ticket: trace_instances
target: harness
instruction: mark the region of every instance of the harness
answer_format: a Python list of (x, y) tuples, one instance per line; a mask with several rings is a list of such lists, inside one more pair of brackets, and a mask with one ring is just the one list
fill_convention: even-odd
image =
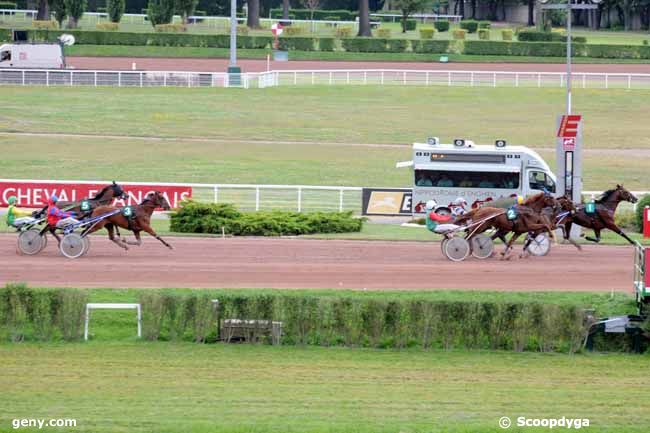
[(120, 209), (120, 212), (125, 218), (127, 221), (129, 231), (133, 231), (133, 222), (136, 213), (134, 207), (129, 205), (130, 206), (125, 206)]

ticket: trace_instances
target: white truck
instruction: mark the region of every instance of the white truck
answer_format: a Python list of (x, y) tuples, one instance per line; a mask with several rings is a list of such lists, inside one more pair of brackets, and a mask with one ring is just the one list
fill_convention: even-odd
[(57, 43), (8, 43), (0, 45), (0, 69), (5, 68), (32, 69), (60, 69), (65, 68), (65, 60), (62, 45)]
[(441, 144), (437, 138), (433, 137), (426, 143), (413, 143), (413, 160), (397, 163), (398, 167), (414, 167), (414, 182), (412, 196), (412, 214), (423, 214), (426, 201), (433, 199), (440, 205), (446, 206), (457, 198), (463, 198), (474, 208), (487, 202), (512, 198), (518, 195), (524, 196), (544, 191), (555, 194), (556, 186), (556, 177), (544, 160), (534, 150), (521, 146), (507, 146), (505, 141), (497, 140), (494, 145), (475, 145), (472, 141), (461, 139), (454, 140), (453, 144)]

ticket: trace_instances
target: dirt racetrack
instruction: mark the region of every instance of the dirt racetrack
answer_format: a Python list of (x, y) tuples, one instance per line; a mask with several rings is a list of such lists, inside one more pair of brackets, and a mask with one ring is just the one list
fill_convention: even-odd
[(482, 261), (471, 258), (459, 263), (449, 262), (441, 253), (439, 243), (422, 242), (350, 241), (331, 240), (248, 238), (167, 238), (175, 248), (172, 252), (153, 239), (145, 237), (143, 245), (125, 252), (103, 237), (93, 237), (89, 253), (75, 261), (62, 257), (52, 240), (44, 251), (36, 256), (20, 256), (16, 254), (16, 235), (0, 235), (0, 284), (11, 282), (24, 282), (36, 287), (61, 287), (154, 288), (161, 287), (228, 288), (316, 288), (387, 289), (488, 289), (507, 290), (616, 291), (631, 292), (633, 273), (633, 248), (629, 246), (586, 246), (581, 253), (569, 245), (554, 246), (549, 256), (503, 261), (493, 258)]

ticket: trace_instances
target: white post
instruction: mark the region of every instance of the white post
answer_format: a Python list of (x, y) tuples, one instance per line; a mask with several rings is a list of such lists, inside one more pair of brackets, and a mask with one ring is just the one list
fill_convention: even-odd
[(121, 72), (118, 72), (118, 87), (121, 87), (121, 79), (122, 75)]
[(90, 311), (88, 305), (86, 304), (85, 324), (84, 329), (84, 340), (87, 341), (88, 339), (89, 318)]
[(538, 88), (541, 87), (541, 73), (539, 73), (538, 76)]
[(427, 70), (426, 74), (425, 83), (426, 81), (426, 86), (430, 85), (429, 84), (429, 73)]
[(582, 78), (583, 89), (586, 88), (586, 74), (583, 73)]
[(471, 72), (471, 87), (475, 86), (474, 85), (474, 72)]
[(187, 75), (188, 88), (192, 87), (191, 86), (191, 73), (188, 72)]
[(256, 187), (256, 191), (255, 206), (255, 210), (258, 211), (259, 211), (259, 207), (260, 193), (259, 187), (260, 186)]
[[(46, 86), (50, 87), (49, 86), (49, 71), (46, 71)], [(24, 75), (24, 70), (23, 73), (23, 85), (25, 84)]]
[(515, 87), (519, 87), (519, 73), (515, 73)]
[(343, 198), (344, 190), (342, 189), (340, 189), (339, 200), (339, 212), (343, 212)]
[(94, 86), (97, 87), (97, 71), (94, 71)]
[(564, 87), (564, 76), (562, 73), (560, 76), (560, 87)]
[(406, 85), (406, 71), (404, 71), (403, 74), (403, 85)]
[(497, 80), (496, 77), (496, 72), (494, 72), (493, 75), (493, 87), (496, 87)]
[(69, 75), (70, 79), (69, 82), (70, 80), (70, 86), (73, 86), (73, 72), (71, 71)]
[[(23, 69), (22, 74), (22, 84), (24, 87), (25, 83), (25, 72)], [(48, 86), (49, 84), (49, 71), (47, 71), (46, 74), (46, 78), (48, 82)]]
[(163, 78), (163, 87), (167, 87), (167, 73), (164, 73)]
[(311, 76), (311, 84), (314, 85), (315, 83), (315, 73), (316, 72), (312, 71)]
[(330, 70), (329, 75), (329, 85), (332, 85), (332, 73)]
[(367, 71), (364, 71), (364, 73), (363, 84), (366, 85), (367, 83)]
[(346, 73), (346, 84), (350, 84), (350, 73), (348, 70)]
[(384, 72), (382, 69), (381, 74), (381, 78), (380, 76), (381, 83), (380, 83), (383, 87), (384, 83)]
[(609, 74), (605, 74), (605, 88), (608, 89), (608, 78)]
[(296, 85), (297, 83), (297, 72), (294, 71), (294, 77), (293, 84)]
[(301, 212), (302, 210), (302, 190), (299, 186), (298, 188), (298, 212)]
[(214, 203), (218, 203), (218, 187), (216, 186), (214, 186)]
[(628, 89), (631, 89), (631, 75), (628, 75)]
[(448, 87), (451, 87), (452, 83), (452, 74), (450, 70), (448, 73)]
[(142, 320), (141, 305), (139, 304), (137, 304), (137, 332), (138, 338), (141, 338), (142, 334)]

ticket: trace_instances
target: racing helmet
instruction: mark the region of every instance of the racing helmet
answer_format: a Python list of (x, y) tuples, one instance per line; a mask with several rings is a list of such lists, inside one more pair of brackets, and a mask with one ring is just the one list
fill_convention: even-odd
[(523, 204), (524, 198), (523, 196), (519, 195), (517, 195), (516, 199), (516, 203), (520, 205)]
[(455, 206), (459, 206), (463, 207), (468, 205), (467, 201), (463, 198), (461, 197), (459, 197), (453, 201), (452, 204)]
[(425, 205), (425, 209), (428, 211), (432, 211), (437, 206), (437, 202), (434, 200), (428, 200)]
[(57, 195), (56, 194), (52, 194), (50, 197), (50, 200), (54, 203), (58, 202), (59, 199)]

